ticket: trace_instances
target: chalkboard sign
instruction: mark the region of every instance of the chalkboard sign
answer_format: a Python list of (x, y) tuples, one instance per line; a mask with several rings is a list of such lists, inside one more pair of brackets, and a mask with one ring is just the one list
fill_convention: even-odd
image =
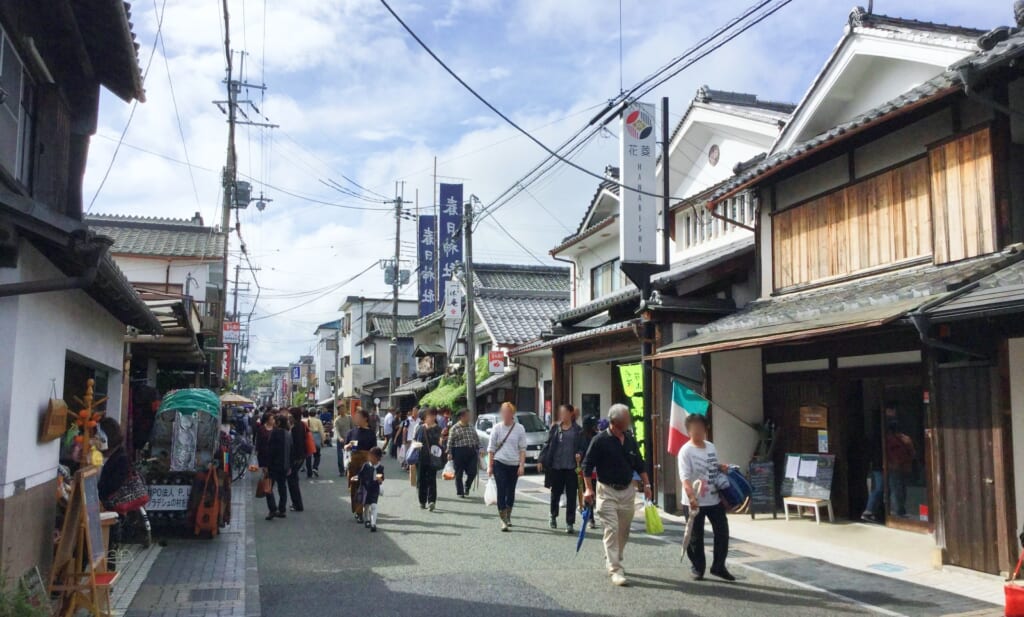
[(831, 489), (835, 466), (835, 456), (818, 454), (791, 454), (786, 455), (786, 465), (782, 485), (782, 497), (800, 497), (831, 500)]
[(748, 470), (748, 477), (752, 490), (749, 513), (753, 519), (757, 513), (764, 514), (771, 513), (774, 519), (776, 515), (775, 476), (774, 463), (770, 461), (750, 463)]
[(90, 563), (95, 565), (106, 556), (106, 548), (103, 541), (101, 522), (101, 506), (98, 491), (98, 480), (99, 476), (98, 469), (93, 466), (81, 471), (82, 485), (85, 506), (86, 528), (91, 552)]

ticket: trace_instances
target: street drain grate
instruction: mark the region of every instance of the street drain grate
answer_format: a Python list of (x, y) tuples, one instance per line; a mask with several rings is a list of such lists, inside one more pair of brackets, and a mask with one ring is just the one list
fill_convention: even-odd
[(240, 589), (235, 588), (231, 589), (225, 588), (216, 588), (212, 589), (194, 589), (189, 591), (189, 602), (214, 602), (235, 601), (240, 598)]

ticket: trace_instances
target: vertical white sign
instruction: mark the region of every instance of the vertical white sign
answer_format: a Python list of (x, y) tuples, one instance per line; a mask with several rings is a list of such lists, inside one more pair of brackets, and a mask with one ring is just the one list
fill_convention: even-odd
[(623, 113), (620, 141), (621, 148), (620, 155), (620, 208), (619, 212), (620, 238), (620, 258), (622, 263), (657, 263), (657, 211), (655, 178), (656, 142), (654, 121), (655, 115), (655, 105), (635, 102), (629, 105)]
[(460, 287), (456, 281), (450, 280), (445, 288), (444, 307), (444, 320), (448, 322), (460, 322), (462, 318), (462, 300)]

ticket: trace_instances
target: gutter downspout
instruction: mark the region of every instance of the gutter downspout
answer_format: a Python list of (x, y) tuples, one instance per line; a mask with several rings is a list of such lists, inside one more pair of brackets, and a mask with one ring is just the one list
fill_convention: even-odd
[(94, 237), (87, 240), (77, 234), (72, 239), (72, 250), (78, 255), (88, 259), (88, 264), (84, 273), (77, 276), (62, 278), (56, 278), (6, 284), (0, 286), (0, 297), (7, 297), (50, 292), (83, 289), (92, 285), (96, 278), (101, 259), (113, 242), (101, 237)]

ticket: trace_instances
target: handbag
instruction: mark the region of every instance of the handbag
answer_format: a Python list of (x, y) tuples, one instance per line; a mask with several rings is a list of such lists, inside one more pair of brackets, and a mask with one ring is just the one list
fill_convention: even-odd
[(311, 456), (315, 454), (317, 448), (312, 434), (307, 428), (305, 432), (306, 446), (306, 455)]
[(135, 469), (131, 467), (123, 484), (111, 496), (109, 500), (109, 509), (123, 515), (131, 511), (137, 510), (147, 504), (150, 498), (146, 484), (140, 473)]
[(272, 493), (272, 482), (268, 474), (265, 473), (261, 479), (257, 482), (256, 493), (256, 498), (260, 498)]
[(1005, 602), (1005, 617), (1024, 617), (1024, 587), (1016, 582), (1024, 562), (1024, 551), (1021, 556), (1011, 577), (1004, 586)]

